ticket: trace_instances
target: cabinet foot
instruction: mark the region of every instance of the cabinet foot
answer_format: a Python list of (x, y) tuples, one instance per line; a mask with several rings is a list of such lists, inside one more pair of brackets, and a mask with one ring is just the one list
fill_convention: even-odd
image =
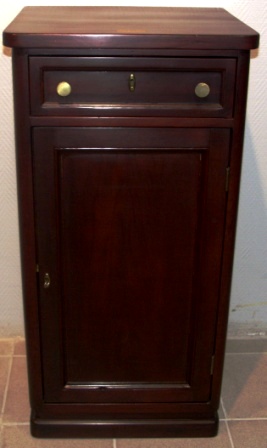
[(200, 420), (181, 419), (129, 420), (107, 420), (103, 421), (85, 420), (47, 420), (31, 417), (31, 432), (34, 437), (45, 438), (132, 438), (136, 437), (141, 438), (171, 438), (212, 437), (217, 435), (218, 429), (218, 415), (216, 414), (214, 419)]

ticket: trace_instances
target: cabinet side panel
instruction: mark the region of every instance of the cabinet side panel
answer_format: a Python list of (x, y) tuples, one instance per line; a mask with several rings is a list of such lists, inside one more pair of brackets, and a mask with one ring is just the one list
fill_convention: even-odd
[(28, 55), (26, 51), (22, 50), (13, 50), (13, 75), (16, 141), (17, 182), (20, 232), (21, 262), (23, 291), (26, 339), (30, 398), (31, 404), (36, 408), (41, 405), (42, 399), (42, 384), (41, 353), (39, 331), (39, 321), (38, 296), (36, 277), (36, 258), (35, 235), (34, 208), (32, 168), (31, 141), (31, 132), (29, 120), (29, 96), (28, 73)]

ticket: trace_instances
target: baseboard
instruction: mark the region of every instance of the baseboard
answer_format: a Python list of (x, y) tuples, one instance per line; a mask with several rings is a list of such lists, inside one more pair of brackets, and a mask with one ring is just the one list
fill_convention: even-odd
[(74, 420), (45, 420), (32, 417), (31, 422), (31, 432), (34, 437), (43, 438), (138, 438), (158, 438), (162, 437), (166, 438), (203, 437), (213, 437), (217, 435), (218, 431), (218, 416), (216, 412), (214, 419), (201, 419), (197, 420), (183, 419), (127, 420), (98, 421), (90, 420), (72, 421)]

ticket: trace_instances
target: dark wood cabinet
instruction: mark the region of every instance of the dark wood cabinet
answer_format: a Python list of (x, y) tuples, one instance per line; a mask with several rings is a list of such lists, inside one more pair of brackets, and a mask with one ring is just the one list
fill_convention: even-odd
[(32, 410), (31, 422), (33, 435), (42, 437), (211, 436), (216, 434), (218, 423), (217, 412), (220, 395), (241, 161), (249, 59), (249, 50), (258, 44), (258, 34), (221, 9), (159, 8), (45, 8), (25, 8), (4, 33), (4, 44), (13, 47), (13, 58), (22, 264), (30, 397)]

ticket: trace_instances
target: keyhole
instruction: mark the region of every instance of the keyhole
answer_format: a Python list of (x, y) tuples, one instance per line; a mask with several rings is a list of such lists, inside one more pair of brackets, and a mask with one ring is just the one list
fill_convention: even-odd
[(129, 90), (132, 92), (134, 92), (136, 83), (135, 75), (134, 74), (130, 74), (129, 79)]
[(45, 289), (49, 288), (51, 281), (50, 283), (50, 278), (49, 273), (45, 273), (44, 278), (44, 285), (43, 285)]

